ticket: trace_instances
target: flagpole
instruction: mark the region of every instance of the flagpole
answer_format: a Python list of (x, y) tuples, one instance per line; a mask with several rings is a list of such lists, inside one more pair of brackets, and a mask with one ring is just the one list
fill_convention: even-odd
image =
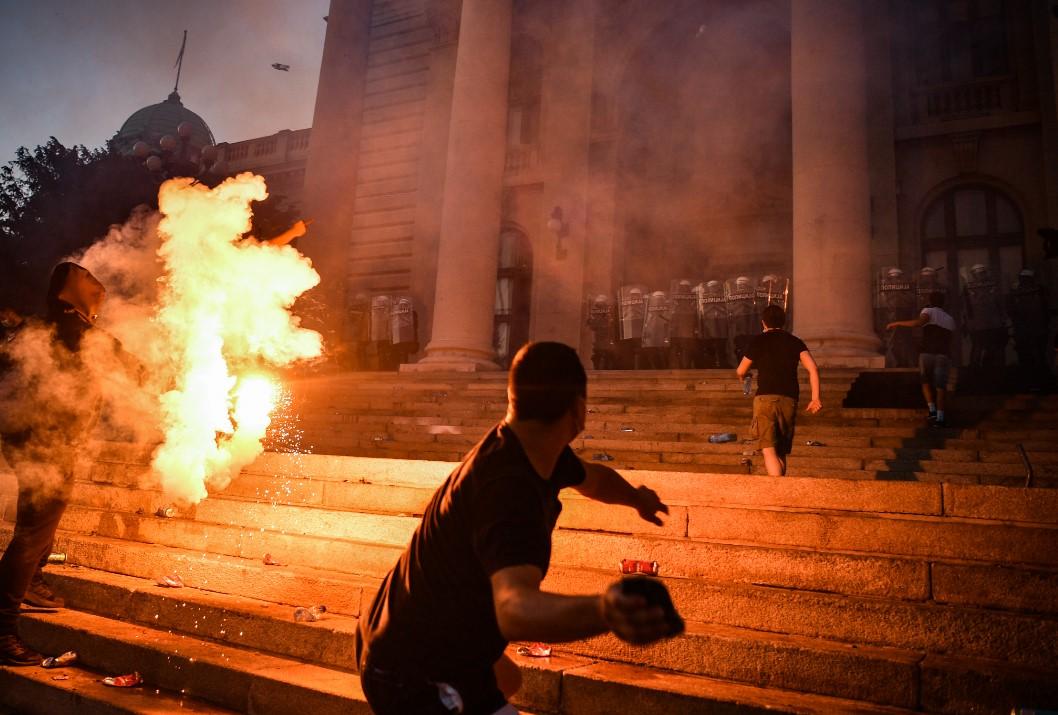
[(176, 81), (174, 85), (173, 93), (177, 93), (182, 67), (182, 62), (186, 45), (187, 33), (186, 28), (183, 32), (183, 38), (180, 50), (175, 64), (174, 65), (177, 69)]

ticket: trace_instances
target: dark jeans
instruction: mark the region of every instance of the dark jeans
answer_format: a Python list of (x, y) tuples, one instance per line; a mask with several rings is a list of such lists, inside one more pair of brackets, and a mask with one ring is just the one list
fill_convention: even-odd
[[(443, 704), (438, 684), (427, 679), (375, 666), (368, 660), (361, 669), (361, 681), (364, 693), (375, 715), (451, 715), (457, 711)], [(497, 687), (491, 667), (482, 673), (453, 678), (448, 684), (458, 692), (463, 702), (462, 715), (492, 715), (506, 704), (506, 700)]]
[(15, 634), (20, 604), (35, 573), (45, 564), (52, 547), (56, 530), (67, 504), (72, 473), (63, 471), (64, 484), (44, 497), (36, 485), (30, 485), (20, 472), (16, 522), (12, 539), (0, 559), (0, 634)]

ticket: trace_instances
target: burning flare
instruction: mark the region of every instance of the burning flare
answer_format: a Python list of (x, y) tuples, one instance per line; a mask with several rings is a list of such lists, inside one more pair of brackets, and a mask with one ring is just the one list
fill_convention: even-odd
[(185, 178), (168, 180), (159, 192), (161, 246), (158, 253), (164, 265), (157, 320), (175, 354), (170, 357), (176, 372), (173, 388), (161, 396), (165, 442), (156, 450), (152, 465), (166, 493), (178, 500), (195, 504), (207, 496), (207, 489), (222, 490), (243, 466), (263, 452), (262, 442), (280, 387), (266, 371), (321, 354), (321, 335), (301, 327), (289, 310), (297, 297), (320, 281), (309, 260), (290, 245), (278, 246), (243, 238), (251, 224), (251, 203), (268, 197), (263, 178), (247, 173), (226, 180), (214, 189)]

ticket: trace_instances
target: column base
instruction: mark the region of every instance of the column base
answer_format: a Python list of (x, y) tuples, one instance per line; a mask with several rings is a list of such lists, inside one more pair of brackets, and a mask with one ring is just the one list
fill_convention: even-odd
[(427, 354), (423, 359), (415, 363), (405, 364), (400, 365), (399, 372), (492, 372), (502, 370), (499, 365), (482, 351), (470, 349), (450, 348), (436, 348), (432, 349), (428, 346), (426, 350)]
[(879, 359), (884, 367), (884, 357), (881, 353), (881, 342), (877, 335), (838, 330), (811, 330), (797, 331), (796, 333), (810, 350), (817, 362), (825, 361), (827, 365), (837, 366), (844, 359), (849, 367), (873, 367), (874, 359)]

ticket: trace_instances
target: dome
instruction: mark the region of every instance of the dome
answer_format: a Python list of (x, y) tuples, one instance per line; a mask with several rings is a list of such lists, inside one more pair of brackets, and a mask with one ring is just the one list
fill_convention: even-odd
[(208, 126), (202, 118), (181, 103), (179, 94), (173, 91), (165, 101), (145, 107), (136, 111), (127, 119), (111, 141), (116, 148), (123, 153), (131, 153), (134, 143), (142, 140), (153, 147), (157, 147), (159, 139), (167, 134), (177, 137), (177, 127), (183, 122), (188, 122), (191, 127), (190, 144), (198, 148), (215, 144), (213, 136)]

